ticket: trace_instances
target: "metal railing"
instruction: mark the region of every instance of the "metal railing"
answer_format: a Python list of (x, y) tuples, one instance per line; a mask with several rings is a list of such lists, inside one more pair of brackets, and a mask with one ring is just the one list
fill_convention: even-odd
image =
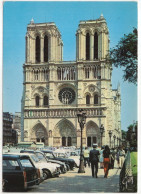
[(122, 168), (120, 174), (120, 178), (119, 182), (120, 192), (132, 192), (133, 186), (133, 178), (132, 169), (131, 162), (130, 153), (128, 150), (126, 157)]

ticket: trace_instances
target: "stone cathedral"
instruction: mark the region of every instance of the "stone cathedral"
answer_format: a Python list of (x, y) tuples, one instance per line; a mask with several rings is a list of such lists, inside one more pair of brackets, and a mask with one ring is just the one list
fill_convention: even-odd
[[(43, 142), (49, 146), (73, 146), (80, 147), (81, 137), (81, 132), (77, 117), (78, 109), (83, 109), (86, 113), (87, 118), (85, 126), (83, 130), (82, 137), (83, 146), (91, 147), (94, 142), (101, 146), (101, 137), (102, 139), (102, 145), (119, 145), (121, 137), (121, 100), (120, 87), (118, 84), (117, 89), (112, 89), (111, 79), (112, 73), (112, 66), (106, 63), (105, 57), (108, 53), (109, 49), (109, 32), (105, 18), (101, 15), (98, 19), (94, 20), (80, 21), (76, 34), (76, 61), (63, 61), (63, 42), (61, 38), (61, 33), (54, 22), (42, 23), (34, 23), (33, 18), (27, 27), (26, 40), (26, 58), (23, 67), (24, 80), (23, 82), (22, 109), (22, 119), (21, 140), (26, 141)], [(100, 129), (101, 125), (104, 125), (104, 132), (101, 136)], [(113, 132), (110, 139), (109, 131)]]

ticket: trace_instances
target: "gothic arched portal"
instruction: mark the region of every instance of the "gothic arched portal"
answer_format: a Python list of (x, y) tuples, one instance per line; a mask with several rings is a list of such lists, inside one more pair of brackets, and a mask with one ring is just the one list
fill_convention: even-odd
[(45, 127), (40, 123), (36, 124), (33, 128), (31, 135), (31, 140), (37, 142), (42, 142), (46, 145), (48, 145), (48, 135)]
[(86, 130), (87, 144), (88, 147), (92, 147), (93, 144), (96, 143), (99, 145), (100, 145), (100, 132), (99, 128), (96, 123), (92, 122), (94, 121), (89, 121), (86, 125)]
[(60, 121), (59, 121), (56, 126), (53, 132), (53, 145), (56, 146), (76, 146), (77, 144), (77, 137), (76, 130), (74, 126), (69, 120), (65, 119), (64, 119)]

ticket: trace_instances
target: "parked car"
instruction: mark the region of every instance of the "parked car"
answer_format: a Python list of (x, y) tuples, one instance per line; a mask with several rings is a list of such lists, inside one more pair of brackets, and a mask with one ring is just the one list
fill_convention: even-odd
[(52, 163), (47, 161), (45, 157), (39, 157), (39, 153), (38, 155), (34, 150), (22, 150), (19, 152), (23, 153), (27, 153), (32, 154), (31, 157), (34, 162), (35, 162), (35, 166), (38, 166), (38, 168), (42, 168), (43, 170), (44, 178), (46, 179), (52, 177), (59, 176), (61, 170), (60, 169), (60, 165), (58, 164)]
[(64, 162), (59, 161), (57, 160), (53, 160), (49, 159), (46, 157), (44, 152), (36, 150), (34, 153), (36, 154), (39, 159), (40, 160), (44, 160), (44, 159), (48, 161), (46, 162), (57, 164), (61, 165), (60, 166), (61, 173), (66, 173), (67, 169), (67, 168)]
[(76, 167), (79, 167), (80, 163), (80, 156), (78, 156), (78, 155), (75, 151), (65, 152), (65, 150), (61, 149), (63, 150), (60, 149), (58, 149), (54, 151), (54, 155), (57, 157), (65, 158), (72, 159), (75, 161)]
[(7, 191), (13, 189), (24, 189), (24, 190), (31, 186), (36, 185), (38, 185), (40, 181), (40, 173), (39, 169), (35, 167), (29, 156), (23, 156), (16, 154), (3, 154), (3, 191)]
[(76, 166), (75, 161), (72, 159), (67, 158), (57, 157), (55, 156), (53, 151), (49, 150), (42, 150), (42, 152), (44, 152), (47, 158), (51, 159), (52, 160), (57, 160), (63, 162), (65, 162), (66, 166), (67, 164), (72, 171)]

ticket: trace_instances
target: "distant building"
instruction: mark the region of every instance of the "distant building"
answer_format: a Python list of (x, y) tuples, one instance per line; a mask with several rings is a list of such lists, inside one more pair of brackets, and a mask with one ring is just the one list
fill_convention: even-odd
[(121, 137), (121, 102), (120, 85), (113, 91), (111, 82), (112, 72), (112, 66), (106, 62), (105, 58), (108, 53), (109, 47), (109, 32), (105, 18), (101, 15), (97, 20), (80, 21), (76, 34), (76, 61), (63, 61), (63, 42), (61, 38), (61, 34), (54, 22), (42, 23), (36, 23), (32, 20), (30, 24), (27, 25), (26, 42), (26, 59), (23, 68), (24, 77), (22, 103), (21, 121), (21, 137), (22, 141), (43, 142), (47, 145), (52, 146), (75, 146), (80, 147), (80, 128), (77, 117), (78, 110), (82, 108), (86, 113), (87, 118), (83, 133), (83, 146), (91, 147), (93, 143), (97, 143), (99, 147), (101, 144), (101, 133), (100, 129), (104, 126), (104, 132), (102, 138), (103, 145), (111, 145), (114, 140), (116, 145), (119, 145), (119, 141)]
[(13, 128), (12, 130), (13, 120), (13, 115), (8, 112), (3, 112), (3, 145), (11, 144), (15, 144), (16, 142), (17, 137), (16, 133), (17, 134), (15, 130)]
[(15, 112), (15, 115), (13, 115), (13, 128), (17, 133), (17, 142), (20, 142), (21, 140), (21, 112)]

